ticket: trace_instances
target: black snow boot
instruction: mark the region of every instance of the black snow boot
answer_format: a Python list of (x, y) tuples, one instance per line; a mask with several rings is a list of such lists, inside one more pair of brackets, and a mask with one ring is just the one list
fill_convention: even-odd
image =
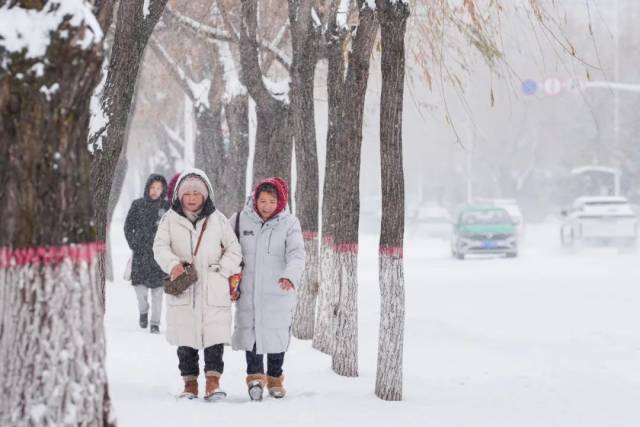
[(159, 331), (159, 326), (157, 325), (152, 324), (150, 327), (150, 333), (155, 334), (159, 334), (160, 330)]
[(145, 328), (148, 326), (148, 313), (143, 313), (145, 314), (140, 314), (139, 321), (139, 326), (144, 329)]

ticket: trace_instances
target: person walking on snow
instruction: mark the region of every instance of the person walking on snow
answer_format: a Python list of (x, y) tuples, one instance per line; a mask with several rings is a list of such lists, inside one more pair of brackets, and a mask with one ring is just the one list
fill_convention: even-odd
[(147, 179), (143, 197), (133, 202), (126, 217), (124, 228), (125, 236), (129, 246), (133, 253), (131, 268), (131, 280), (137, 297), (139, 312), (139, 326), (144, 329), (148, 327), (149, 319), (148, 315), (150, 306), (148, 300), (148, 294), (151, 293), (151, 320), (150, 333), (159, 333), (163, 293), (162, 282), (165, 275), (154, 259), (153, 250), (153, 243), (160, 218), (169, 210), (169, 204), (165, 199), (167, 188), (166, 179), (161, 175), (153, 174)]
[[(247, 373), (246, 382), (250, 398), (254, 400), (261, 400), (265, 385), (272, 397), (281, 398), (285, 396), (283, 368), (284, 357), (290, 343), (290, 328), (296, 301), (296, 287), (299, 283), (305, 266), (305, 254), (303, 238), (299, 219), (287, 210), (288, 192), (287, 184), (283, 179), (275, 177), (261, 181), (239, 215), (238, 228), (244, 263), (241, 282), (241, 294), (236, 304), (234, 333), (232, 339), (233, 349), (246, 351)], [(267, 354), (267, 371), (265, 376), (263, 354)], [(236, 224), (235, 215), (230, 222)]]
[(223, 358), (224, 345), (231, 342), (231, 301), (228, 277), (239, 272), (242, 259), (240, 244), (227, 218), (214, 207), (212, 186), (204, 172), (198, 169), (188, 169), (181, 174), (177, 181), (171, 208), (161, 220), (153, 247), (156, 261), (172, 280), (184, 273), (183, 263), (191, 263), (195, 268), (198, 280), (178, 296), (167, 295), (167, 325), (166, 336), (169, 343), (177, 346), (180, 373), (184, 381), (183, 397), (193, 398), (198, 396), (199, 349), (204, 349), (204, 368), (206, 379), (205, 399), (212, 400), (226, 396), (219, 384), (224, 367)]

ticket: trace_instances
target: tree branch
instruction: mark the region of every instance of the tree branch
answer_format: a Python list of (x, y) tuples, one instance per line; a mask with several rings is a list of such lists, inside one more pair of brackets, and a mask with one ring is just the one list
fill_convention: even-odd
[(143, 25), (143, 33), (147, 39), (150, 36), (156, 24), (159, 20), (164, 10), (168, 0), (150, 0), (149, 10), (149, 14), (144, 18)]
[[(175, 20), (181, 27), (186, 29), (210, 43), (216, 41), (222, 41), (227, 42), (240, 43), (240, 39), (237, 35), (230, 26), (231, 32), (222, 31), (205, 24), (199, 22), (191, 18), (181, 14), (167, 7), (165, 15), (169, 15), (169, 19)], [(258, 39), (257, 44), (258, 48), (268, 52), (289, 72), (291, 64), (291, 59), (289, 58), (272, 43), (266, 43)]]
[(216, 3), (223, 21), (227, 29), (234, 39), (234, 42), (239, 43), (240, 42), (239, 33), (233, 25), (230, 18), (229, 19), (229, 14), (224, 4), (223, 0), (217, 0)]
[(197, 101), (192, 89), (193, 82), (191, 80), (181, 68), (158, 41), (155, 37), (152, 36), (149, 41), (149, 46), (158, 59), (163, 65), (193, 103)]

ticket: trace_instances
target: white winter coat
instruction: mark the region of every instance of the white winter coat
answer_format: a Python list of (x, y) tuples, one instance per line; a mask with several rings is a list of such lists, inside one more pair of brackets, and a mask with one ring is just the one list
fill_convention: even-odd
[[(180, 296), (166, 295), (167, 310), (166, 337), (171, 345), (204, 348), (217, 344), (229, 344), (231, 336), (231, 304), (228, 281), (228, 277), (240, 271), (241, 249), (235, 234), (227, 218), (217, 210), (211, 214), (197, 255), (194, 260), (192, 256), (205, 219), (198, 220), (195, 227), (189, 219), (171, 209), (163, 217), (159, 225), (153, 246), (155, 261), (168, 275), (174, 266), (182, 262), (193, 262), (198, 275), (198, 281)], [(207, 184), (210, 194), (213, 194), (210, 183), (203, 171), (192, 169), (182, 173), (176, 185), (175, 196), (183, 178), (192, 173), (196, 173), (202, 177)]]
[[(299, 220), (286, 210), (264, 223), (253, 207), (253, 199), (250, 198), (240, 216), (239, 230), (244, 262), (241, 284), (241, 296), (236, 305), (234, 330), (232, 342), (234, 350), (251, 351), (255, 342), (257, 354), (279, 353), (287, 351), (290, 339), (290, 330), (293, 314), (296, 304), (296, 290), (282, 290), (278, 283), (281, 278), (287, 278), (297, 287), (300, 283), (305, 264), (305, 249)], [(235, 225), (235, 214), (230, 222)]]

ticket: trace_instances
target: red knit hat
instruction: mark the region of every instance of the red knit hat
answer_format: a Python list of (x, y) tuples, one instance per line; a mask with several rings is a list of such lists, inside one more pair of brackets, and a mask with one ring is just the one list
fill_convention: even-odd
[(287, 182), (283, 179), (279, 177), (271, 177), (263, 180), (259, 182), (255, 188), (254, 195), (254, 207), (257, 213), (258, 210), (257, 205), (257, 200), (263, 186), (270, 184), (275, 188), (278, 194), (278, 201), (276, 209), (271, 216), (272, 218), (284, 210), (287, 204), (288, 200), (288, 187)]

